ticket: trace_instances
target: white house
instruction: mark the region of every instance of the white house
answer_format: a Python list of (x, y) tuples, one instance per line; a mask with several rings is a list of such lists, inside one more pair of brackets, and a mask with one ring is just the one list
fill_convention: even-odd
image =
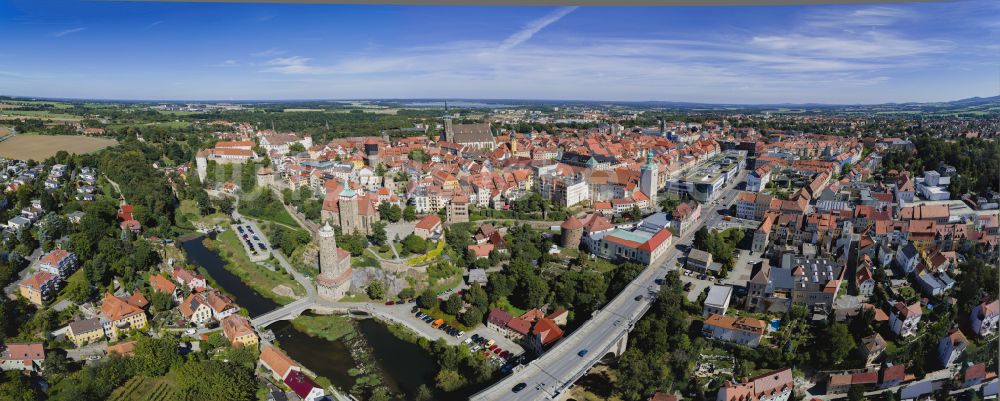
[(890, 316), (890, 328), (897, 336), (902, 337), (910, 336), (915, 334), (922, 315), (922, 311), (919, 302), (908, 306), (902, 302), (897, 302), (893, 307)]
[(998, 321), (1000, 321), (1000, 300), (995, 300), (990, 303), (984, 302), (976, 306), (972, 311), (970, 316), (972, 329), (979, 337), (987, 337), (997, 331)]

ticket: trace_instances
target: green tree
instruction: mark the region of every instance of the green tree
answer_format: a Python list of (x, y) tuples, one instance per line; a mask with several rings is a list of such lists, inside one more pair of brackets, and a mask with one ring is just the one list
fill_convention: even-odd
[(414, 400), (419, 401), (429, 401), (433, 399), (433, 394), (430, 388), (425, 385), (426, 384), (422, 384), (418, 387), (415, 397), (414, 395)]
[(366, 290), (366, 292), (370, 299), (381, 299), (385, 297), (386, 290), (385, 285), (382, 281), (374, 281), (369, 284)]
[(152, 291), (149, 298), (150, 304), (154, 310), (162, 312), (167, 311), (173, 308), (173, 300), (171, 295), (163, 292), (157, 291)]
[(817, 337), (816, 351), (817, 353), (817, 361), (824, 366), (839, 366), (849, 354), (855, 349), (856, 345), (853, 335), (850, 332), (847, 325), (842, 323), (832, 323), (823, 330), (823, 334)]
[(412, 222), (412, 221), (416, 220), (416, 213), (415, 206), (411, 205), (407, 205), (403, 211), (403, 219), (408, 222)]
[(408, 252), (413, 253), (425, 253), (427, 249), (427, 242), (422, 238), (414, 234), (411, 234), (404, 238), (402, 243), (404, 247)]
[(864, 391), (864, 387), (860, 385), (852, 385), (848, 392), (847, 397), (849, 401), (864, 401), (865, 399)]
[(441, 369), (435, 377), (436, 386), (443, 391), (448, 392), (456, 390), (465, 385), (465, 380), (459, 372), (449, 369)]
[(485, 310), (489, 303), (489, 298), (485, 290), (477, 282), (471, 284), (469, 288), (463, 294), (465, 301), (477, 308)]
[(469, 327), (473, 327), (477, 325), (482, 322), (483, 317), (483, 313), (481, 309), (474, 307), (469, 307), (459, 318), (460, 322), (464, 325)]
[(436, 295), (432, 289), (428, 288), (423, 291), (418, 299), (419, 305), (424, 308), (434, 308), (438, 306), (438, 300)]
[(454, 292), (445, 302), (443, 306), (443, 311), (448, 314), (453, 315), (457, 315), (461, 309), (463, 303), (460, 295)]
[(384, 223), (379, 222), (374, 224), (372, 228), (372, 232), (369, 239), (373, 244), (378, 245), (382, 245), (387, 243), (388, 239)]
[(413, 298), (416, 296), (415, 291), (412, 287), (407, 287), (401, 290), (400, 290), (398, 294), (397, 295), (400, 299), (404, 299), (404, 300)]

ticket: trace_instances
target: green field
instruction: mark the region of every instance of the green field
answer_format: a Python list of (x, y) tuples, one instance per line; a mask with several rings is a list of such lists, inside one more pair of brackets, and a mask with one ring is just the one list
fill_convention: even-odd
[(108, 399), (110, 401), (165, 401), (173, 399), (172, 380), (165, 377), (151, 378), (139, 376), (131, 379), (123, 386), (115, 390)]
[(279, 206), (279, 208), (275, 208), (275, 210), (262, 214), (255, 214), (241, 210), (241, 213), (258, 220), (269, 221), (295, 229), (302, 229), (294, 218), (293, 219), (284, 208)]
[(229, 230), (218, 235), (215, 240), (206, 239), (206, 245), (211, 249), (217, 250), (228, 262), (225, 268), (242, 279), (246, 283), (257, 292), (282, 304), (286, 304), (294, 300), (293, 299), (274, 293), (273, 289), (279, 285), (284, 285), (292, 289), (296, 295), (305, 295), (305, 290), (302, 286), (283, 270), (272, 271), (250, 260), (246, 254), (242, 244), (234, 231)]
[(345, 336), (349, 338), (355, 334), (355, 329), (350, 318), (339, 315), (303, 315), (292, 320), (292, 325), (297, 329), (311, 336), (325, 339), (329, 341), (334, 341)]

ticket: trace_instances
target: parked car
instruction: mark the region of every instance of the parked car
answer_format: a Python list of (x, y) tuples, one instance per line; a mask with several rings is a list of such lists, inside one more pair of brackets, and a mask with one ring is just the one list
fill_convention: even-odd
[(412, 313), (416, 313), (419, 312), (419, 307), (417, 306), (413, 306), (411, 310)]
[(385, 305), (390, 306), (394, 305), (396, 301), (390, 300), (386, 302)]
[(683, 288), (685, 292), (690, 291), (691, 287), (692, 287), (692, 283), (691, 282), (687, 282), (687, 284), (686, 282)]

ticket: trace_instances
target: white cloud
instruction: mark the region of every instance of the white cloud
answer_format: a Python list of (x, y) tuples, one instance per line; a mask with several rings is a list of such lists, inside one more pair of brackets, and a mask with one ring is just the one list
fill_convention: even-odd
[(146, 29), (150, 29), (157, 26), (165, 22), (161, 20), (159, 20), (153, 22), (146, 27)]
[(811, 27), (824, 28), (876, 27), (889, 26), (901, 21), (918, 17), (911, 11), (898, 8), (882, 6), (875, 6), (851, 10), (844, 8), (837, 8), (815, 13), (806, 18), (806, 24)]
[(536, 34), (546, 27), (556, 22), (577, 9), (577, 7), (563, 7), (539, 19), (532, 21), (526, 25), (519, 31), (511, 35), (502, 42), (497, 50), (501, 51), (507, 51), (529, 40)]
[(62, 31), (55, 32), (51, 35), (54, 37), (61, 37), (82, 31), (88, 28), (84, 27), (78, 27), (80, 28), (75, 28)]
[(251, 56), (260, 58), (267, 57), (272, 57), (284, 54), (286, 52), (278, 48), (270, 48), (265, 50), (257, 52), (251, 54)]

